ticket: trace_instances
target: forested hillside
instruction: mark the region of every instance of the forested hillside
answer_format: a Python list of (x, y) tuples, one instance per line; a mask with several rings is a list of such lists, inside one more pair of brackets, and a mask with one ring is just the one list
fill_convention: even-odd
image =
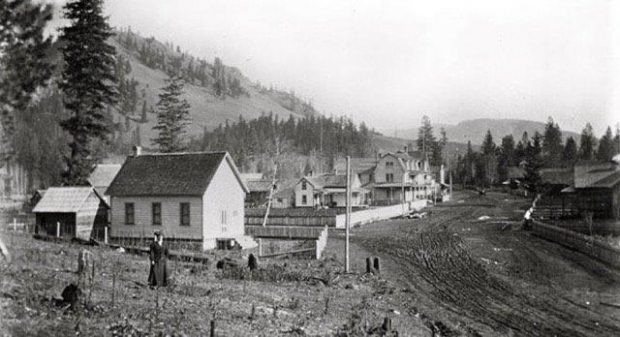
[(123, 143), (137, 143), (149, 147), (153, 135), (152, 128), (154, 124), (153, 113), (161, 88), (165, 86), (165, 79), (171, 76), (181, 76), (185, 81), (185, 98), (191, 106), (190, 111), (192, 122), (188, 130), (189, 136), (200, 136), (205, 128), (211, 130), (228, 121), (237, 121), (240, 116), (248, 120), (270, 113), (284, 120), (291, 115), (298, 118), (317, 115), (311, 103), (292, 93), (264, 86), (247, 78), (237, 68), (226, 66), (222, 59), (207, 60), (189, 54), (170, 43), (163, 43), (153, 38), (145, 38), (130, 30), (117, 30), (111, 42), (117, 49), (117, 72), (121, 102), (119, 111), (115, 114), (115, 122), (120, 126), (115, 136), (121, 138)]

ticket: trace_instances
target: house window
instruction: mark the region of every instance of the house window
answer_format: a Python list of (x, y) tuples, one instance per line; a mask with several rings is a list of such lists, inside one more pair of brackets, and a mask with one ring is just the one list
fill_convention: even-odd
[(135, 214), (134, 203), (125, 203), (125, 224), (128, 225), (134, 225), (135, 223)]
[(306, 205), (307, 203), (307, 197), (306, 195), (302, 195), (302, 205)]
[(389, 161), (387, 162), (386, 163), (386, 168), (392, 168), (394, 166), (394, 162), (390, 161)]
[(307, 185), (306, 181), (302, 181), (301, 188), (301, 190), (307, 190)]
[(183, 226), (189, 226), (190, 224), (190, 204), (188, 203), (180, 203), (180, 225)]
[(394, 175), (392, 173), (388, 173), (387, 175), (386, 173), (386, 181), (389, 182), (393, 182), (394, 180)]
[(161, 203), (152, 203), (152, 223), (154, 226), (161, 225), (162, 225), (161, 212)]

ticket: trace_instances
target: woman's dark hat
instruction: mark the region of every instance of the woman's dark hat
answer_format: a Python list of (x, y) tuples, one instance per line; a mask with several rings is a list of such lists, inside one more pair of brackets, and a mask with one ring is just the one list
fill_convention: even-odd
[(163, 236), (163, 231), (158, 230), (154, 232), (154, 235), (158, 237)]

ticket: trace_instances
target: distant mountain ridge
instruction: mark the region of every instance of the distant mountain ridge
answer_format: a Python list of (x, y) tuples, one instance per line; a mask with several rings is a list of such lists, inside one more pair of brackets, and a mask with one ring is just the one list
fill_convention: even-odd
[[(435, 136), (439, 138), (439, 131), (442, 126), (445, 130), (449, 141), (453, 142), (466, 144), (469, 140), (473, 144), (480, 145), (487, 131), (490, 130), (496, 144), (501, 143), (501, 138), (509, 134), (513, 135), (515, 142), (521, 139), (524, 132), (527, 132), (531, 138), (537, 130), (543, 135), (545, 127), (545, 123), (530, 120), (510, 119), (499, 119), (482, 118), (462, 121), (455, 125), (441, 124), (433, 124)], [(418, 127), (402, 130), (396, 130), (398, 138), (411, 139), (416, 139), (418, 135)], [(563, 138), (564, 142), (568, 137), (572, 137), (578, 141), (580, 136), (577, 132), (562, 130)], [(395, 130), (381, 130), (386, 135), (392, 136)]]

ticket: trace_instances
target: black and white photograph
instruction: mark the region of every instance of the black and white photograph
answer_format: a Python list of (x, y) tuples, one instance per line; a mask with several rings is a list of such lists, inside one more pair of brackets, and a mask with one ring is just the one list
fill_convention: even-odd
[(620, 0), (0, 0), (0, 337), (104, 336), (109, 337), (269, 337), (273, 336), (310, 337), (487, 337), (620, 337)]

